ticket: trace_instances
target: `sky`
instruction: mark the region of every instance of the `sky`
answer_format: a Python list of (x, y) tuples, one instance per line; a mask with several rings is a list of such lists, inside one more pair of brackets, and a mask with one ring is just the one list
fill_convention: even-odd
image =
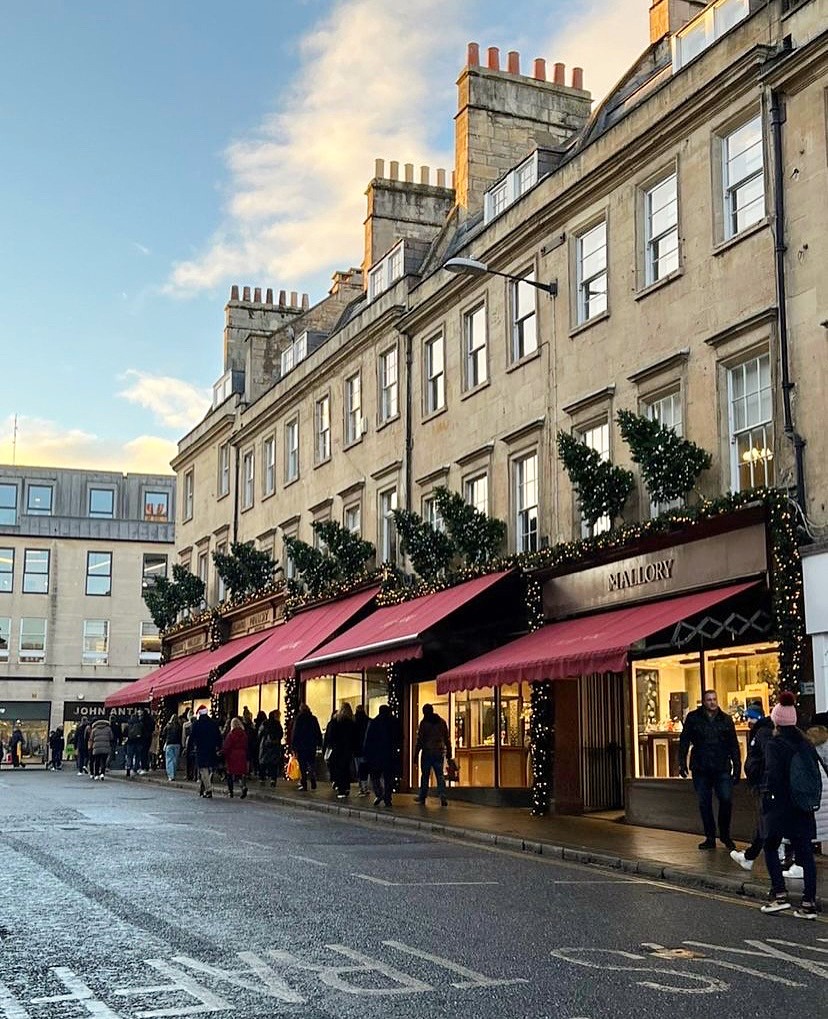
[(599, 100), (648, 44), (648, 0), (416, 0), (401, 5), (379, 0), (101, 0), (30, 0), (5, 6), (0, 44), (0, 302), (0, 463), (167, 473), (178, 440), (203, 417), (222, 367), (223, 310), (233, 284), (309, 293), (312, 304), (326, 296), (333, 271), (361, 264), (366, 188), (377, 158), (452, 169), (456, 79), (465, 62), (468, 41), (500, 48), (502, 66), (509, 50), (519, 50), (525, 72), (536, 57), (584, 68), (585, 87)]

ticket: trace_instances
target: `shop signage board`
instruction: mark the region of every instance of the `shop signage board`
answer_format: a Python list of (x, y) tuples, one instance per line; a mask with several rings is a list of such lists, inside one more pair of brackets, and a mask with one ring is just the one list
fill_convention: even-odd
[(284, 613), (284, 606), (281, 602), (278, 606), (270, 606), (232, 620), (230, 627), (230, 639), (269, 628), (282, 620)]
[(765, 527), (761, 523), (652, 552), (626, 558), (550, 579), (543, 586), (543, 604), (545, 617), (553, 619), (580, 612), (629, 604), (678, 594), (763, 574), (768, 570)]
[(97, 718), (108, 717), (104, 702), (97, 702), (85, 701), (68, 701), (64, 703), (63, 716), (64, 722), (77, 724), (84, 720), (94, 721)]
[(51, 701), (33, 701), (0, 701), (0, 721), (5, 720), (37, 721), (50, 719)]

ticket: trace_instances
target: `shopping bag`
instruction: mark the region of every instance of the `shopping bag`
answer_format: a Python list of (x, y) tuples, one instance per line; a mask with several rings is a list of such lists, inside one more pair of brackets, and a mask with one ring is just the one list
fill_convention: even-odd
[(300, 768), (297, 757), (293, 754), (290, 754), (286, 768), (286, 778), (290, 781), (294, 781), (299, 779), (301, 774)]

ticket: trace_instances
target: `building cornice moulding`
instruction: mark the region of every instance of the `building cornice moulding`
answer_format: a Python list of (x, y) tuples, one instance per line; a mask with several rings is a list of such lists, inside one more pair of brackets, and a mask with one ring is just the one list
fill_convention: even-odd
[(657, 375), (670, 370), (687, 361), (690, 354), (690, 347), (675, 352), (638, 370), (627, 376), (627, 381), (636, 385)]
[(596, 404), (610, 401), (614, 396), (616, 388), (614, 384), (610, 384), (581, 397), (569, 404), (561, 408), (564, 413), (571, 417)]

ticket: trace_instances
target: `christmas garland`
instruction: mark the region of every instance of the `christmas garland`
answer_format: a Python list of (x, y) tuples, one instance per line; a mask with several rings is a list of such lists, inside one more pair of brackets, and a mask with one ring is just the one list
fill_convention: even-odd
[(599, 452), (572, 435), (562, 431), (557, 436), (558, 455), (576, 491), (579, 510), (592, 528), (601, 517), (608, 516), (611, 523), (620, 516), (626, 501), (634, 485), (634, 477), (631, 471), (611, 464)]
[(711, 454), (694, 443), (678, 435), (674, 429), (667, 427), (657, 420), (638, 415), (628, 410), (619, 410), (616, 417), (622, 437), (630, 448), (632, 461), (640, 466), (642, 478), (652, 501), (663, 504), (684, 498), (694, 487), (701, 472), (710, 468), (712, 461)]

